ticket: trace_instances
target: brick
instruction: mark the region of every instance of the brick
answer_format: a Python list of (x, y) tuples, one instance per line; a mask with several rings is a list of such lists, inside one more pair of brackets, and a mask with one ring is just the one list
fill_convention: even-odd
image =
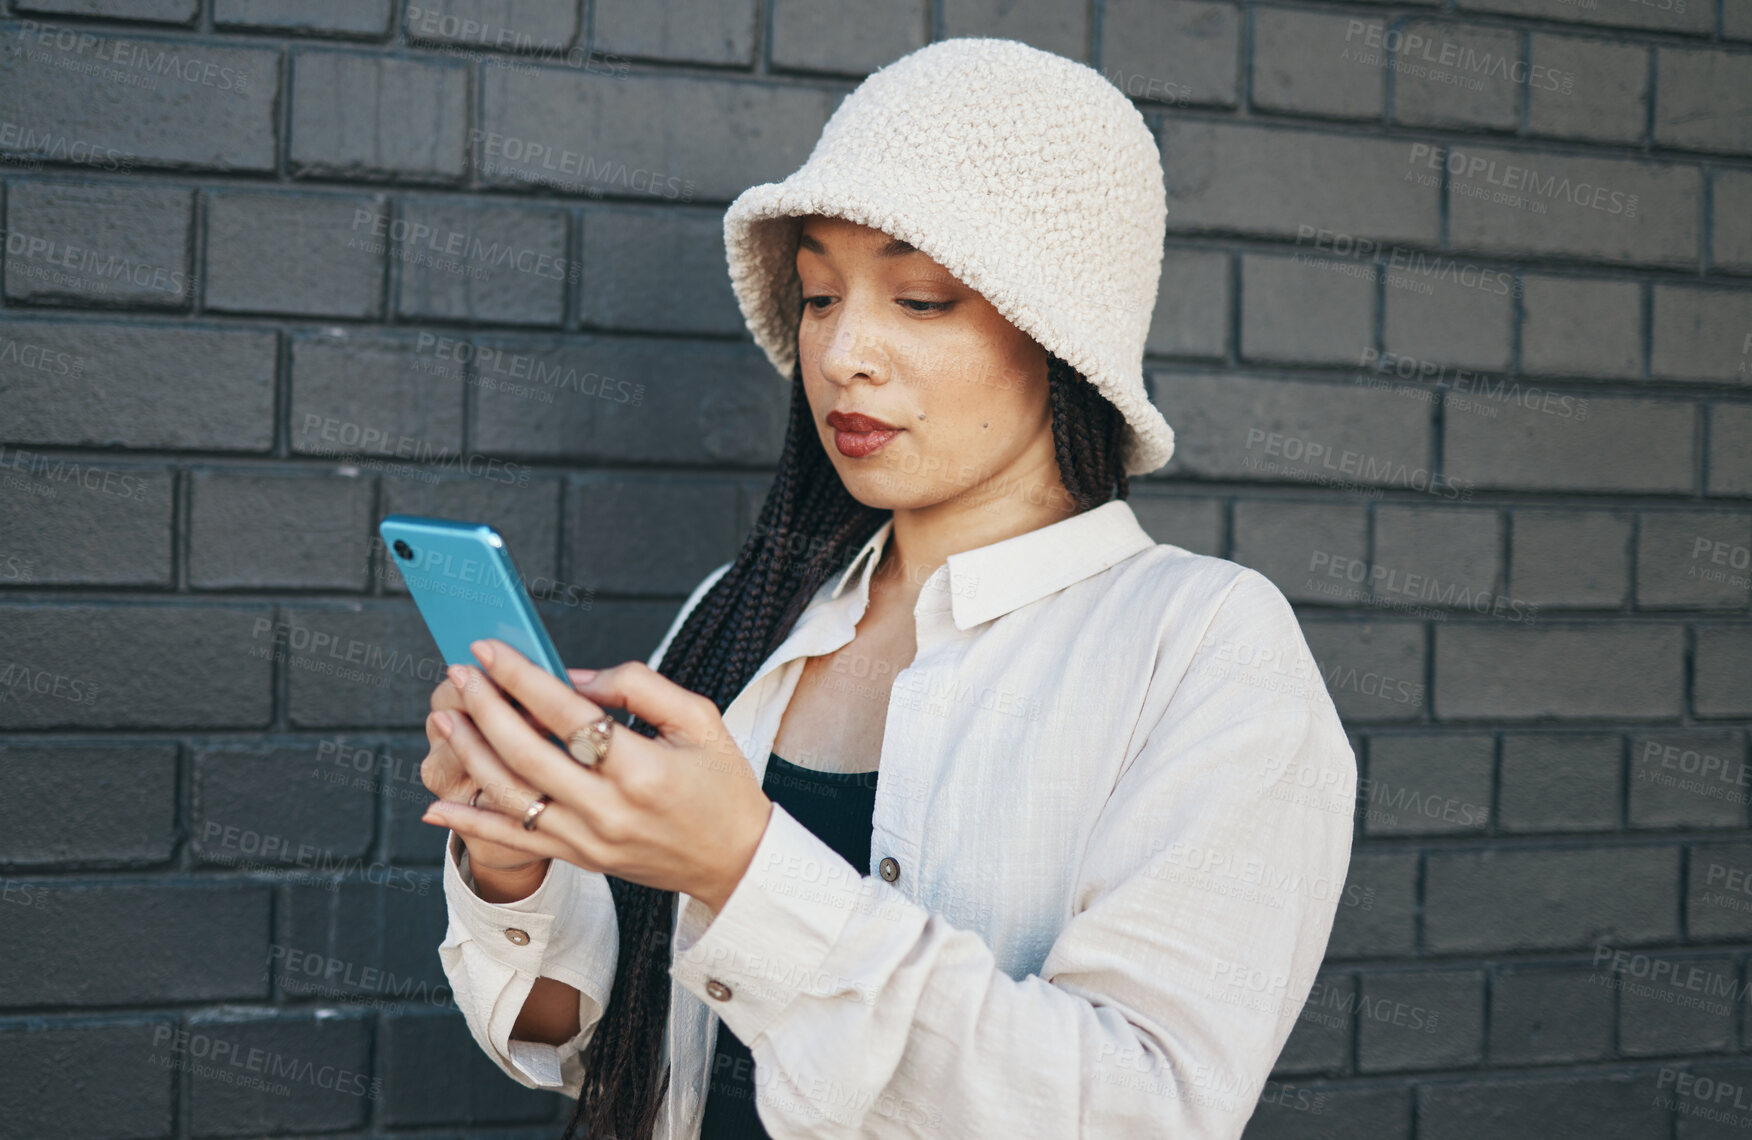
[(1316, 977), (1283, 1049), (1273, 1066), (1272, 1075), (1328, 1072), (1337, 1073), (1347, 1069), (1352, 1053), (1352, 1012), (1356, 1007), (1355, 982), (1351, 974), (1332, 972)]
[(1246, 360), (1349, 364), (1373, 338), (1376, 285), (1370, 280), (1331, 271), (1329, 259), (1306, 256), (1284, 257), (1243, 254), (1241, 258), (1241, 357)]
[(191, 475), (189, 519), (189, 583), (195, 589), (328, 588), (359, 591), (367, 587), (367, 540), (373, 528), (374, 486), (354, 469), (327, 472), (272, 474), (258, 471), (200, 470)]
[(1306, 1088), (1268, 1100), (1263, 1098), (1245, 1127), (1244, 1140), (1347, 1140), (1365, 1135), (1373, 1140), (1410, 1140), (1412, 1112), (1410, 1088), (1357, 1087), (1340, 1083)]
[(1306, 639), (1320, 667), (1323, 683), (1344, 721), (1389, 721), (1422, 719), (1425, 705), (1425, 638), (1422, 626), (1408, 622), (1373, 621), (1340, 623), (1328, 622), (1304, 624)]
[(1435, 706), (1438, 719), (1533, 719), (1551, 717), (1667, 718), (1680, 716), (1682, 705), (1684, 638), (1679, 627), (1647, 624), (1521, 626), (1494, 623), (1438, 624), (1435, 633)]
[(364, 1127), (371, 1118), (374, 1094), (381, 1086), (373, 1082), (370, 1052), (370, 1024), (366, 1017), (325, 1012), (317, 1016), (239, 1016), (230, 1013), (190, 1018), (186, 1054), (191, 1060), (203, 1043), (210, 1051), (240, 1058), (263, 1057), (262, 1087), (238, 1080), (217, 1065), (191, 1067), (188, 1078), (187, 1109), (190, 1134), (196, 1137), (335, 1130)]
[[(441, 871), (435, 867), (424, 871), (377, 867), (370, 872), (368, 879), (384, 878), (382, 883), (371, 888), (379, 893), (384, 920), (384, 935), (381, 961), (388, 976), (406, 990), (404, 994), (385, 993), (379, 996), (404, 996), (425, 1007), (453, 1009), (447, 978), (435, 949), (446, 936), (448, 920)], [(443, 830), (426, 825), (442, 852)]]
[(1592, 733), (1506, 733), (1503, 738), (1499, 781), (1497, 827), (1503, 832), (1564, 832), (1614, 830), (1619, 826), (1623, 744), (1618, 734)]
[(1714, 843), (1688, 845), (1687, 894), (1685, 901), (1686, 927), (1691, 939), (1743, 938), (1752, 933), (1752, 843)]
[(366, 318), (381, 316), (385, 255), (361, 234), (360, 216), (370, 219), (385, 209), (381, 197), (361, 195), (312, 195), (236, 192), (213, 193), (208, 206), (207, 307), (221, 311)]
[(745, 66), (752, 64), (755, 38), (755, 7), (752, 0), (742, 0), (702, 7), (673, 0), (596, 0), (592, 21), (593, 42), (599, 49), (618, 54), (680, 62)]
[(1752, 171), (1717, 169), (1712, 172), (1711, 192), (1712, 212), (1710, 261), (1714, 268), (1744, 272), (1752, 270)]
[(1612, 3), (1608, 0), (1584, 6), (1574, 0), (1466, 0), (1458, 7), (1476, 11), (1501, 13), (1562, 22), (1573, 22), (1678, 33), (1707, 34), (1713, 29), (1713, 7), (1690, 0), (1675, 0), (1670, 4), (1660, 0), (1645, 4)]
[(290, 422), (291, 446), (293, 453), (337, 458), (370, 455), (401, 462), (462, 468), (463, 394), (466, 341), (438, 332), (421, 332), (417, 337), (368, 335), (337, 330), (293, 338), (291, 349), (292, 392)]
[(7, 437), (11, 443), (266, 452), (272, 445), (276, 335), (269, 331), (118, 324), (0, 321), (0, 385), (7, 393)]
[(385, 58), (338, 52), (306, 51), (297, 53), (293, 65), (289, 167), (295, 176), (333, 178), (388, 178), (420, 182), (457, 182), (467, 168), (465, 136), (469, 120), (468, 68), (458, 62)]
[(1482, 970), (1365, 973), (1361, 979), (1358, 1026), (1358, 1070), (1368, 1072), (1458, 1067), (1476, 1064), (1483, 1059), (1485, 980)]
[(1361, 902), (1357, 907), (1338, 907), (1326, 952), (1327, 959), (1377, 958), (1413, 954), (1417, 942), (1419, 854), (1408, 850), (1377, 851), (1359, 846), (1353, 852), (1346, 875), (1345, 892), (1356, 886)]
[(1632, 736), (1630, 743), (1629, 817), (1631, 826), (1650, 828), (1684, 827), (1699, 828), (1746, 827), (1748, 788), (1752, 786), (1752, 772), (1747, 769), (1745, 740), (1738, 734), (1684, 732)]
[(1592, 1061), (1609, 1057), (1613, 1048), (1615, 1017), (1613, 989), (1599, 983), (1601, 976), (1578, 969), (1509, 966), (1499, 968), (1491, 984), (1488, 1053), (1491, 1064), (1500, 1066)]
[(423, 734), (393, 737), (381, 745), (378, 758), (383, 793), (388, 802), (384, 849), (386, 857), (398, 865), (438, 865), (443, 859), (446, 830), (419, 822), (426, 807), (435, 798), (424, 786), (419, 773), (421, 763), (430, 750), (429, 743)]
[(1529, 131), (1534, 134), (1606, 142), (1641, 143), (1647, 131), (1649, 55), (1645, 47), (1579, 37), (1536, 33), (1531, 34), (1529, 51), (1528, 114)]
[(1409, 170), (1406, 143), (1282, 128), (1220, 123), (1168, 115), (1159, 137), (1167, 186), (1169, 231), (1230, 230), (1268, 236), (1293, 237), (1301, 226), (1348, 235), (1435, 245), (1439, 239), (1438, 184), (1425, 185), (1401, 177)]
[(369, 883), (354, 881), (327, 886), (286, 886), (276, 903), (275, 928), (266, 968), (277, 998), (287, 1002), (320, 1001), (325, 1003), (360, 998), (386, 998), (382, 984), (386, 972), (382, 957), (383, 926), (379, 906), (383, 892)]
[(1752, 687), (1746, 686), (1746, 678), (1752, 675), (1752, 626), (1741, 625), (1699, 626), (1695, 632), (1695, 649), (1692, 709), (1699, 716), (1752, 716)]
[[(572, 583), (558, 581), (558, 526), (562, 485), (559, 479), (544, 479), (521, 486), (483, 479), (451, 478), (430, 482), (419, 480), (386, 480), (381, 512), (488, 521), (503, 537), (525, 584), (538, 602), (556, 597), (567, 598), (577, 593)], [(387, 557), (373, 525), (371, 548), (380, 560), (384, 592), (406, 594), (406, 587), (392, 554)]]
[(1351, 17), (1320, 12), (1278, 8), (1258, 8), (1254, 10), (1251, 103), (1258, 109), (1348, 119), (1379, 119), (1384, 109), (1384, 71), (1364, 43), (1370, 24)]
[[(10, 26), (0, 30), (0, 150), (114, 172), (141, 166), (263, 172), (274, 170), (278, 135), (274, 103), (280, 77), (277, 50), (236, 47), (208, 40), (194, 44), (107, 36), (82, 28)], [(182, 8), (192, 8), (193, 0), (170, 0)]]
[(573, 43), (578, 33), (577, 9), (570, 5), (547, 4), (540, 0), (427, 0), (407, 6), (403, 27), (410, 40), (454, 44), (470, 44), (493, 50), (535, 51), (552, 56)]
[(1224, 509), (1221, 501), (1141, 493), (1134, 491), (1128, 500), (1141, 525), (1157, 542), (1177, 546), (1198, 554), (1221, 557), (1224, 551)]
[(193, 798), (190, 828), (195, 851), (203, 862), (253, 869), (258, 866), (284, 865), (321, 875), (347, 871), (370, 849), (375, 813), (375, 790), (328, 779), (334, 767), (309, 745), (284, 746), (252, 745), (202, 749), (193, 756)]
[(1625, 512), (1528, 508), (1511, 512), (1511, 547), (1512, 551), (1511, 596), (1541, 607), (1621, 608), (1628, 598), (1631, 519)]
[(1752, 561), (1752, 514), (1707, 511), (1641, 512), (1637, 552), (1637, 601), (1639, 608), (1679, 607), (1744, 609), (1748, 603), (1748, 563)]
[(1697, 150), (1752, 153), (1752, 53), (1660, 47), (1656, 49), (1657, 93), (1654, 122), (1655, 144)]
[(0, 535), (5, 535), (8, 554), (22, 567), (20, 584), (63, 585), (172, 586), (171, 544), (173, 476), (169, 470), (111, 463), (94, 463), (50, 457), (14, 447), (0, 454), (0, 467), (9, 486), (25, 492), (0, 497)]
[(263, 971), (269, 935), (269, 891), (263, 886), (113, 885), (61, 882), (37, 886), (47, 902), (29, 907), (14, 906), (0, 929), (0, 953), (8, 964), (7, 1005), (25, 1008), (51, 1005), (80, 1007), (258, 999), (267, 995)]
[(1716, 404), (1708, 406), (1708, 453), (1710, 458), (1707, 484), (1709, 495), (1716, 496), (1752, 497), (1752, 407), (1726, 404)]
[[(357, 609), (318, 607), (283, 607), (273, 637), (280, 647), (300, 657), (301, 663), (288, 663), (288, 720), (296, 728), (367, 726), (374, 728), (419, 728), (428, 714), (431, 691), (444, 679), (444, 661), (412, 602), (403, 599), (391, 605)], [(269, 634), (261, 634), (250, 644), (252, 649), (269, 642)]]
[(1540, 1137), (1587, 1136), (1594, 1140), (1642, 1140), (1664, 1134), (1669, 1119), (1660, 1099), (1653, 1071), (1634, 1074), (1582, 1075), (1520, 1080), (1484, 1080), (1424, 1085), (1417, 1088), (1419, 1140), (1475, 1140), (1479, 1137), (1516, 1136)]
[(17, 0), (12, 7), (19, 12), (44, 12), (78, 16), (101, 17), (138, 21), (186, 24), (195, 18), (199, 5), (198, 0)]
[(1411, 400), (1385, 401), (1367, 387), (1279, 380), (1245, 375), (1180, 373), (1157, 370), (1152, 375), (1157, 405), (1178, 434), (1176, 452), (1167, 471), (1188, 476), (1264, 479), (1275, 481), (1366, 483), (1415, 489), (1420, 477), (1427, 488), (1430, 450), (1429, 410)]
[[(481, 128), (470, 135), (479, 180), (492, 187), (540, 184), (567, 192), (679, 201), (732, 199), (750, 184), (782, 179), (803, 163), (837, 102), (839, 93), (793, 85), (767, 86), (738, 81), (674, 76), (608, 76), (548, 69), (489, 68), (482, 79)], [(595, 108), (591, 115), (578, 115), (580, 105)]]
[[(612, 593), (687, 593), (715, 567), (734, 557), (745, 534), (736, 524), (734, 488), (716, 479), (601, 473), (572, 477), (565, 524), (567, 576)], [(649, 518), (670, 518), (680, 525), (656, 529), (639, 523)], [(616, 543), (606, 547), (595, 537), (606, 533), (620, 536)]]
[(688, 208), (627, 206), (588, 209), (584, 214), (582, 271), (578, 279), (579, 318), (590, 328), (742, 337), (746, 329), (727, 276), (721, 211)]
[(583, 282), (583, 266), (570, 256), (567, 215), (561, 209), (417, 199), (406, 202), (398, 219), (383, 229), (396, 241), (396, 257), (401, 266), (397, 310), (402, 317), (510, 324), (558, 326), (564, 321), (567, 284)]
[(1144, 350), (1151, 355), (1182, 356), (1222, 359), (1227, 356), (1230, 324), (1230, 255), (1221, 251), (1171, 247), (1165, 250), (1156, 303)]
[[(0, 765), (8, 774), (8, 794), (0, 803), (0, 862), (17, 866), (42, 866), (59, 864), (148, 865), (169, 860), (176, 842), (177, 747), (145, 744), (101, 746), (14, 743), (0, 746)], [(79, 789), (75, 797), (65, 794), (70, 787)]]
[(146, 186), (104, 186), (46, 182), (12, 183), (7, 196), (5, 295), (11, 301), (103, 307), (186, 308), (192, 293), (188, 257), (193, 196), (189, 190)]
[[(7, 668), (6, 699), (0, 701), (0, 728), (86, 727), (90, 728), (265, 727), (272, 710), (270, 662), (248, 656), (251, 624), (267, 615), (266, 607), (115, 603), (63, 604), (6, 606), (0, 616), (0, 662)], [(166, 660), (178, 663), (174, 670), (163, 668)]]
[(1371, 736), (1367, 780), (1362, 788), (1364, 832), (1369, 835), (1483, 833), (1490, 823), (1495, 741), (1489, 734), (1438, 735), (1377, 735)]
[(214, 21), (216, 27), (340, 37), (379, 38), (388, 35), (392, 17), (393, 0), (215, 0)]
[(555, 1119), (562, 1100), (556, 1092), (531, 1090), (505, 1078), (475, 1042), (461, 1016), (424, 1013), (388, 1015), (382, 1022), (376, 1064), (383, 1083), (382, 1124), (394, 1129), (466, 1121), (473, 1123), (546, 1121)]
[(1620, 979), (1637, 985), (1623, 985), (1620, 997), (1619, 1050), (1625, 1056), (1651, 1056), (1731, 1050), (1735, 1046), (1737, 1003), (1732, 998), (1742, 993), (1738, 966), (1732, 959), (1656, 956), (1649, 977)]
[[(173, 1134), (172, 1106), (175, 1077), (171, 1070), (151, 1061), (152, 1041), (166, 1021), (113, 1024), (32, 1024), (0, 1031), (0, 1097), (8, 1104), (7, 1135), (22, 1137), (53, 1136), (68, 1140), (144, 1140)], [(102, 1081), (89, 1079), (97, 1071), (104, 1073)]]
[(985, 36), (1019, 40), (1043, 50), (1081, 61), (1088, 59), (1088, 41), (1087, 10), (1081, 5), (1068, 6), (1044, 0), (944, 0), (940, 7), (944, 38)]
[[(1519, 85), (1511, 78), (1518, 73), (1532, 79), (1530, 70), (1523, 73), (1519, 34), (1505, 29), (1472, 27), (1449, 21), (1409, 20), (1399, 29), (1404, 33), (1399, 50), (1386, 52), (1401, 66), (1395, 71), (1393, 120), (1402, 124), (1431, 127), (1470, 127), (1509, 130), (1517, 126), (1519, 115)], [(1381, 35), (1377, 41), (1387, 50), (1393, 42)], [(1421, 46), (1412, 37), (1422, 37)]]
[(743, 344), (570, 335), (562, 339), (478, 337), (474, 375), (509, 377), (511, 383), (471, 385), (472, 446), (493, 455), (562, 460), (569, 464), (600, 462), (743, 465), (774, 462), (781, 448), (790, 390), (756, 348)]
[(1372, 600), (1405, 607), (1452, 606), (1507, 620), (1521, 620), (1525, 610), (1511, 609), (1502, 597), (1503, 577), (1499, 518), (1496, 511), (1459, 508), (1432, 508), (1384, 503), (1376, 508), (1375, 547), (1370, 582)]
[(1722, 16), (1723, 36), (1726, 38), (1752, 41), (1752, 6), (1748, 6), (1743, 0), (1724, 0), (1722, 7)]
[(929, 43), (929, 14), (925, 0), (873, 0), (855, 5), (829, 7), (807, 0), (773, 0), (770, 55), (774, 69), (823, 71), (863, 76)]
[(1405, 168), (1424, 179), (1447, 167), (1451, 243), (1456, 250), (1572, 257), (1595, 261), (1690, 267), (1697, 265), (1701, 216), (1701, 172), (1693, 166), (1515, 151), (1479, 146), (1446, 148), (1415, 142), (1406, 147)]
[(1678, 914), (1673, 901), (1679, 873), (1679, 851), (1672, 847), (1598, 847), (1566, 849), (1442, 851), (1428, 854), (1425, 881), (1424, 948), (1431, 953), (1503, 952), (1517, 950), (1578, 948), (1603, 941), (1628, 945), (1676, 938)]
[[(1102, 72), (1112, 84), (1132, 98), (1181, 105), (1235, 106), (1238, 102), (1240, 15), (1235, 5), (1197, 0), (1110, 0), (1103, 16), (1101, 54)], [(1083, 59), (1081, 43), (1059, 53)]]
[(1696, 414), (1692, 405), (1683, 402), (1614, 397), (1588, 399), (1585, 418), (1579, 404), (1539, 403), (1531, 407), (1509, 402), (1501, 407), (1502, 417), (1452, 416), (1445, 417), (1443, 453), (1447, 476), (1463, 486), (1510, 489), (1695, 493)]
[(1657, 378), (1712, 380), (1745, 385), (1752, 381), (1752, 290), (1738, 292), (1674, 285), (1654, 285), (1650, 374)]
[(1341, 605), (1355, 603), (1360, 599), (1359, 572), (1367, 573), (1367, 515), (1360, 505), (1321, 502), (1244, 500), (1235, 504), (1233, 560), (1264, 573), (1289, 599)]
[(1527, 374), (1639, 379), (1642, 365), (1641, 287), (1634, 282), (1526, 274), (1522, 280), (1521, 370)]
[(1468, 284), (1464, 276), (1440, 276), (1428, 282), (1396, 277), (1408, 286), (1386, 290), (1383, 318), (1383, 346), (1396, 355), (1442, 364), (1504, 372), (1511, 361), (1513, 316), (1512, 285), (1505, 272), (1476, 274), (1476, 284)]

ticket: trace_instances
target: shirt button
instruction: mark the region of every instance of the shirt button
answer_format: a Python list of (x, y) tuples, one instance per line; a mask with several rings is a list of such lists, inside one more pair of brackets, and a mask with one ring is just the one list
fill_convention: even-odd
[(706, 989), (709, 995), (718, 1001), (728, 1001), (732, 995), (732, 989), (715, 978), (709, 980), (706, 985)]
[(515, 945), (522, 946), (529, 944), (530, 938), (527, 932), (518, 928), (509, 928), (504, 931), (506, 938)]
[(893, 857), (884, 857), (879, 864), (879, 872), (884, 881), (893, 882), (899, 877), (900, 870), (898, 862)]

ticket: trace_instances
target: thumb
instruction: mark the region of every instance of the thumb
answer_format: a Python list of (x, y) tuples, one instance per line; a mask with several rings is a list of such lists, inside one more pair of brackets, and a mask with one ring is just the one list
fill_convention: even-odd
[[(643, 661), (629, 661), (620, 665), (600, 670), (571, 670), (574, 686), (579, 694), (602, 706), (625, 709), (643, 721), (654, 726), (665, 737), (697, 727), (700, 701), (707, 700), (651, 669)], [(593, 674), (581, 679), (577, 674)]]

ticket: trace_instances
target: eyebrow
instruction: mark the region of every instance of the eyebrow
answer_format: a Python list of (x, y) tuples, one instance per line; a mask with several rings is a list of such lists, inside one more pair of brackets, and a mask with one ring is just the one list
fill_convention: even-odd
[[(876, 256), (884, 258), (903, 256), (917, 251), (915, 246), (899, 238), (892, 238), (876, 251)], [(800, 246), (818, 254), (826, 255), (827, 251), (824, 245), (818, 240), (807, 234), (801, 234), (800, 239)]]

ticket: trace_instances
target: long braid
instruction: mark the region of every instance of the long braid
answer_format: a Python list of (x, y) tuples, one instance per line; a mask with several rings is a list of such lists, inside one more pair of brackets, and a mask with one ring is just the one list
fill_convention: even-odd
[[(678, 629), (658, 668), (662, 675), (713, 700), (722, 714), (785, 637), (818, 591), (890, 516), (889, 510), (866, 507), (847, 492), (816, 433), (798, 364), (793, 370), (791, 411), (778, 467), (757, 522), (732, 564)], [(676, 895), (608, 876), (619, 932), (619, 953), (609, 1003), (581, 1059), (585, 1075), (581, 1095), (560, 1140), (572, 1140), (581, 1127), (589, 1140), (651, 1140), (669, 1081), (660, 1057), (670, 1004), (672, 946)], [(1064, 484), (1081, 510), (1129, 494), (1120, 458), (1124, 418), (1096, 389), (1061, 360), (1050, 357), (1048, 375), (1055, 452)], [(634, 718), (631, 729), (651, 738), (657, 729)]]

